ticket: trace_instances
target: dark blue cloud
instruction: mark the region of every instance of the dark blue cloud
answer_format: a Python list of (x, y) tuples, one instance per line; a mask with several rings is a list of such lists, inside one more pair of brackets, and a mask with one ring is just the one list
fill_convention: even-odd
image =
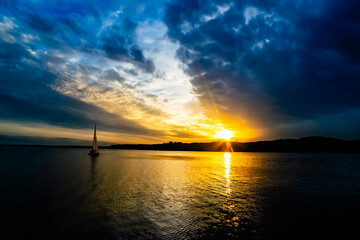
[[(360, 42), (360, 17), (357, 11), (360, 5), (359, 1), (304, 1), (176, 1), (168, 5), (164, 19), (169, 29), (169, 36), (175, 41), (179, 41), (181, 46), (177, 55), (188, 67), (187, 72), (193, 77), (192, 84), (204, 104), (209, 105), (214, 101), (222, 113), (251, 121), (254, 125), (271, 127), (274, 132), (287, 125), (292, 125), (294, 129), (286, 129), (295, 132), (296, 126), (306, 131), (307, 126), (299, 126), (305, 121), (318, 121), (319, 117), (324, 121), (324, 115), (329, 117), (349, 111), (359, 111), (360, 101), (360, 60), (359, 56)], [(327, 129), (329, 134), (340, 134), (333, 124)], [(311, 125), (312, 131), (320, 131), (318, 122)], [(358, 136), (360, 128), (356, 128), (353, 137)], [(353, 126), (349, 126), (344, 131), (352, 131)]]
[(136, 46), (133, 36), (137, 24), (127, 19), (118, 23), (114, 23), (110, 26), (101, 34), (99, 39), (101, 47), (100, 48), (105, 51), (106, 56), (113, 59), (127, 61), (132, 62), (136, 64), (147, 72), (154, 72), (155, 67), (151, 60), (147, 60), (143, 55), (142, 51)]
[(130, 120), (125, 119), (117, 115), (107, 112), (100, 108), (71, 97), (58, 93), (50, 87), (59, 76), (49, 71), (42, 64), (42, 60), (31, 55), (25, 48), (18, 44), (0, 43), (0, 55), (1, 59), (0, 64), (1, 79), (0, 92), (0, 105), (1, 119), (10, 121), (23, 122), (43, 123), (70, 128), (87, 129), (96, 122), (101, 126), (101, 130), (106, 130), (116, 132), (122, 132), (136, 134), (140, 134), (161, 135), (161, 133), (146, 128)]
[(1, 119), (9, 121), (43, 123), (71, 128), (87, 129), (97, 122), (102, 130), (159, 136), (164, 134), (146, 128), (134, 122), (77, 99), (61, 94), (50, 87), (57, 81), (63, 79), (63, 72), (55, 71), (48, 66), (66, 66), (71, 73), (93, 74), (97, 71), (102, 74), (98, 76), (100, 80), (114, 80), (122, 82), (123, 78), (115, 71), (107, 70), (103, 71), (90, 65), (74, 64), (69, 64), (67, 54), (76, 52), (90, 53), (95, 56), (106, 57), (116, 61), (134, 64), (139, 71), (154, 72), (154, 65), (151, 60), (145, 58), (142, 52), (137, 46), (133, 38), (137, 23), (131, 20), (127, 14), (121, 14), (121, 4), (117, 1), (105, 1), (89, 4), (84, 1), (9, 1), (5, 0), (0, 2), (0, 21), (5, 23), (0, 30), (0, 105)]
[(145, 58), (140, 50), (134, 41), (134, 32), (138, 23), (131, 20), (129, 14), (123, 12), (123, 8), (120, 1), (106, 1), (92, 4), (88, 4), (83, 1), (42, 2), (22, 1), (9, 1), (5, 0), (0, 7), (0, 12), (5, 16), (14, 18), (22, 29), (39, 37), (39, 39), (33, 43), (32, 48), (48, 48), (59, 49), (65, 51), (72, 49), (85, 52), (93, 53), (105, 56), (115, 60), (131, 62), (147, 72), (153, 72), (155, 68), (151, 60)]

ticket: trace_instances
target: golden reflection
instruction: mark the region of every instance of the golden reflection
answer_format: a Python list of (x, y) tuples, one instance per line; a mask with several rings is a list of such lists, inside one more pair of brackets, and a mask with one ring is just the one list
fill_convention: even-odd
[(226, 220), (227, 224), (237, 227), (239, 226), (239, 218), (236, 214), (235, 205), (232, 199), (233, 198), (232, 194), (230, 174), (231, 168), (231, 153), (225, 151), (224, 156), (224, 160), (225, 174), (226, 186), (225, 184), (226, 190), (226, 199), (225, 206), (228, 211), (227, 215), (228, 213), (229, 218)]
[(225, 171), (225, 175), (226, 179), (229, 179), (230, 175), (230, 168), (231, 164), (230, 162), (231, 158), (231, 154), (229, 152), (225, 152), (227, 153), (224, 153), (224, 161)]
[(227, 153), (224, 153), (224, 164), (225, 170), (226, 186), (226, 191), (227, 195), (230, 195), (231, 193), (231, 183), (230, 176), (231, 160), (231, 154), (229, 152), (225, 152)]

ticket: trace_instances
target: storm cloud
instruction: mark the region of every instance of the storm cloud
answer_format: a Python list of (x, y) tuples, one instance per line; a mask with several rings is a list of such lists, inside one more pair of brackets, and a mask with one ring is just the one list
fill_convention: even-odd
[[(141, 51), (137, 49), (132, 39), (132, 34), (135, 24), (126, 19), (122, 23), (128, 26), (124, 28), (121, 33), (116, 33), (113, 28), (115, 24), (103, 29), (97, 37), (97, 32), (89, 28), (89, 24), (81, 24), (87, 21), (97, 25), (94, 29), (100, 30), (100, 20), (102, 8), (89, 7), (84, 4), (68, 3), (61, 8), (51, 2), (46, 10), (36, 3), (17, 1), (3, 1), (0, 6), (0, 12), (2, 13), (0, 29), (0, 70), (1, 74), (0, 95), (0, 101), (1, 119), (11, 121), (40, 122), (58, 126), (81, 129), (88, 128), (97, 122), (103, 131), (123, 132), (137, 134), (160, 135), (161, 133), (154, 130), (150, 130), (133, 121), (125, 119), (116, 114), (110, 113), (98, 107), (55, 91), (51, 86), (62, 78), (61, 70), (55, 71), (54, 65), (66, 65), (68, 61), (67, 56), (75, 51), (90, 52), (110, 58), (115, 58), (124, 62), (130, 62), (138, 66), (140, 71), (150, 72), (155, 70), (151, 60), (145, 59)], [(123, 82), (123, 78), (118, 73), (111, 69), (103, 70), (86, 65), (73, 64), (68, 66), (67, 72), (72, 73), (71, 68), (85, 75), (92, 74), (97, 70), (100, 74), (99, 78), (105, 80), (112, 80)], [(121, 39), (120, 35), (128, 36), (127, 43), (120, 46), (118, 42), (113, 42), (108, 39)], [(117, 21), (122, 22), (117, 17)]]
[[(356, 11), (360, 5), (359, 1), (308, 1), (178, 1), (168, 4), (164, 19), (169, 29), (168, 35), (175, 41), (179, 41), (181, 45), (177, 55), (187, 67), (187, 72), (192, 78), (193, 88), (205, 106), (211, 106), (214, 102), (221, 113), (233, 116), (240, 120), (251, 121), (255, 126), (268, 128), (268, 136), (289, 136), (303, 132), (322, 133), (315, 125), (319, 125), (319, 117), (323, 122), (322, 130), (327, 124), (326, 117), (333, 118), (338, 114), (345, 114), (349, 111), (359, 111), (360, 97), (360, 64), (359, 52), (360, 46), (360, 18)], [(360, 133), (360, 128), (353, 125), (340, 128), (344, 131), (340, 134), (334, 125), (328, 126), (328, 134), (343, 135), (355, 130), (354, 137)], [(286, 128), (286, 132), (280, 129)]]
[[(145, 128), (132, 121), (124, 119), (120, 116), (107, 112), (100, 108), (79, 100), (59, 93), (53, 90), (49, 85), (53, 83), (59, 76), (46, 70), (37, 59), (30, 57), (31, 54), (20, 46), (12, 44), (10, 48), (7, 44), (0, 44), (3, 50), (9, 50), (1, 53), (3, 61), (1, 68), (3, 82), (0, 89), (0, 104), (1, 118), (4, 120), (39, 122), (71, 128), (86, 129), (95, 123), (99, 124), (102, 130), (125, 132), (129, 132), (133, 134), (150, 134), (159, 135), (160, 133)], [(27, 61), (33, 61), (32, 65), (23, 62), (22, 58), (27, 58)]]

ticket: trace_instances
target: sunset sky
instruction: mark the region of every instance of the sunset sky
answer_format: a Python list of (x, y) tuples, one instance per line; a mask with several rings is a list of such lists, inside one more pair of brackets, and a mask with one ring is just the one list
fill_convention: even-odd
[(197, 1), (193, 0), (165, 1), (154, 0), (146, 1), (65, 1), (39, 0), (31, 1), (1, 0), (0, 5), (0, 143), (6, 143), (6, 139), (59, 138), (66, 144), (69, 139), (92, 140), (93, 123), (97, 123), (99, 141), (111, 143), (151, 143), (171, 141), (193, 142), (198, 141), (213, 141), (223, 138), (222, 133), (233, 132), (233, 141), (251, 141), (281, 138), (295, 138), (312, 135), (330, 136), (347, 139), (360, 139), (360, 0), (291, 0)]

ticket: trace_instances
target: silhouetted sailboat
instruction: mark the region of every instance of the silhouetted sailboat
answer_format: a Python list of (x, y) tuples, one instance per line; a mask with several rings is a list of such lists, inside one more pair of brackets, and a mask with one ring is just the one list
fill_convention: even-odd
[(89, 153), (89, 155), (94, 156), (98, 156), (99, 154), (98, 148), (98, 144), (96, 134), (96, 125), (95, 123), (94, 131), (94, 135), (93, 140), (92, 149)]

